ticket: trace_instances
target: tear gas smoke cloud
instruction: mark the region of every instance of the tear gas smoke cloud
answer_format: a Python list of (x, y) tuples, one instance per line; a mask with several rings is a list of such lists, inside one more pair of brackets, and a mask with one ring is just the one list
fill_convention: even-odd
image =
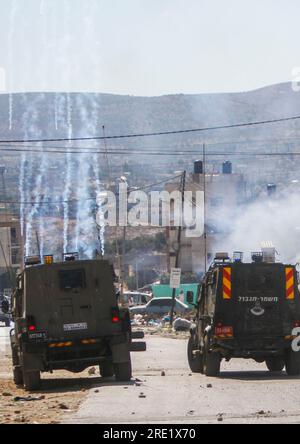
[(264, 241), (271, 241), (279, 254), (278, 260), (287, 263), (297, 263), (300, 259), (300, 215), (299, 192), (287, 189), (276, 197), (268, 198), (264, 196), (260, 198), (257, 202), (244, 206), (229, 215), (227, 211), (219, 212), (219, 219), (222, 223), (222, 228), (225, 220), (228, 230), (230, 227), (230, 234), (220, 243), (214, 246), (215, 249), (227, 251), (231, 254), (234, 251), (242, 251), (249, 253), (245, 259), (250, 260), (249, 252), (261, 250), (261, 243)]

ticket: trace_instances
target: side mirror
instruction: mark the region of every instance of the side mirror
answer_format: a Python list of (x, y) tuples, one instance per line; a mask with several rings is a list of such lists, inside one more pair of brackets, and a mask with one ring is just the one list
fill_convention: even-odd
[(9, 303), (7, 300), (3, 300), (2, 303), (1, 307), (2, 311), (4, 314), (8, 314), (10, 310)]
[(186, 299), (188, 303), (188, 304), (192, 305), (196, 305), (194, 303), (194, 292), (190, 291), (188, 291), (187, 294)]

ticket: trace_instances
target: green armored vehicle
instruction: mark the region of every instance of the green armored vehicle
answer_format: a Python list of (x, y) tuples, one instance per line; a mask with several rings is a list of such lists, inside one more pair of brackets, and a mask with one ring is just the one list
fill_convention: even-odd
[(78, 373), (91, 366), (99, 365), (101, 377), (115, 376), (118, 381), (129, 381), (132, 375), (130, 351), (133, 344), (136, 346), (134, 351), (145, 351), (145, 343), (131, 343), (131, 327), (128, 309), (119, 308), (114, 285), (114, 270), (107, 260), (76, 260), (76, 255), (65, 255), (64, 262), (54, 263), (51, 256), (44, 257), (44, 265), (34, 258), (28, 258), (26, 267), (18, 279), (18, 286), (14, 293), (12, 313), (15, 327), (11, 332), (11, 343), (15, 384), (23, 384), (26, 390), (34, 390), (39, 388), (41, 372), (51, 372), (62, 369)]
[[(218, 376), (220, 372), (220, 366), (223, 359), (228, 361), (234, 358), (254, 359), (257, 363), (265, 363), (270, 372), (276, 372), (281, 371), (285, 368), (288, 375), (300, 375), (300, 353), (294, 351), (292, 347), (294, 329), (300, 327), (300, 299), (296, 266), (275, 262), (275, 252), (273, 258), (269, 259), (260, 253), (252, 253), (252, 263), (243, 263), (241, 253), (236, 253), (232, 261), (226, 253), (217, 255), (215, 261), (205, 275), (199, 290), (195, 323), (191, 329), (191, 334), (188, 345), (188, 358), (190, 367), (193, 372), (203, 373), (209, 376)], [(189, 302), (193, 302), (192, 295), (188, 295)]]

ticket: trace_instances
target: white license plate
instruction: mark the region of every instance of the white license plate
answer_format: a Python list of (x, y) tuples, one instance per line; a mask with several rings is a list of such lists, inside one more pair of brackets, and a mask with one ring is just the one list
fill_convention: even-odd
[(63, 329), (64, 327), (64, 331), (72, 331), (87, 330), (88, 326), (87, 323), (76, 323), (74, 324), (64, 324)]

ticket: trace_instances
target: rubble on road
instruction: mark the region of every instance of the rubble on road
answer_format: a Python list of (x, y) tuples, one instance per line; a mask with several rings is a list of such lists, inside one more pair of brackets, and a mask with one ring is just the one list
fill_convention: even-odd
[(131, 323), (133, 331), (137, 331), (141, 330), (146, 334), (153, 335), (157, 335), (165, 337), (169, 337), (173, 338), (184, 339), (188, 338), (190, 329), (193, 323), (189, 316), (185, 318), (181, 317), (175, 318), (172, 329), (170, 326), (170, 317), (168, 314), (162, 317), (153, 315), (150, 317), (146, 315), (137, 314), (132, 317)]

